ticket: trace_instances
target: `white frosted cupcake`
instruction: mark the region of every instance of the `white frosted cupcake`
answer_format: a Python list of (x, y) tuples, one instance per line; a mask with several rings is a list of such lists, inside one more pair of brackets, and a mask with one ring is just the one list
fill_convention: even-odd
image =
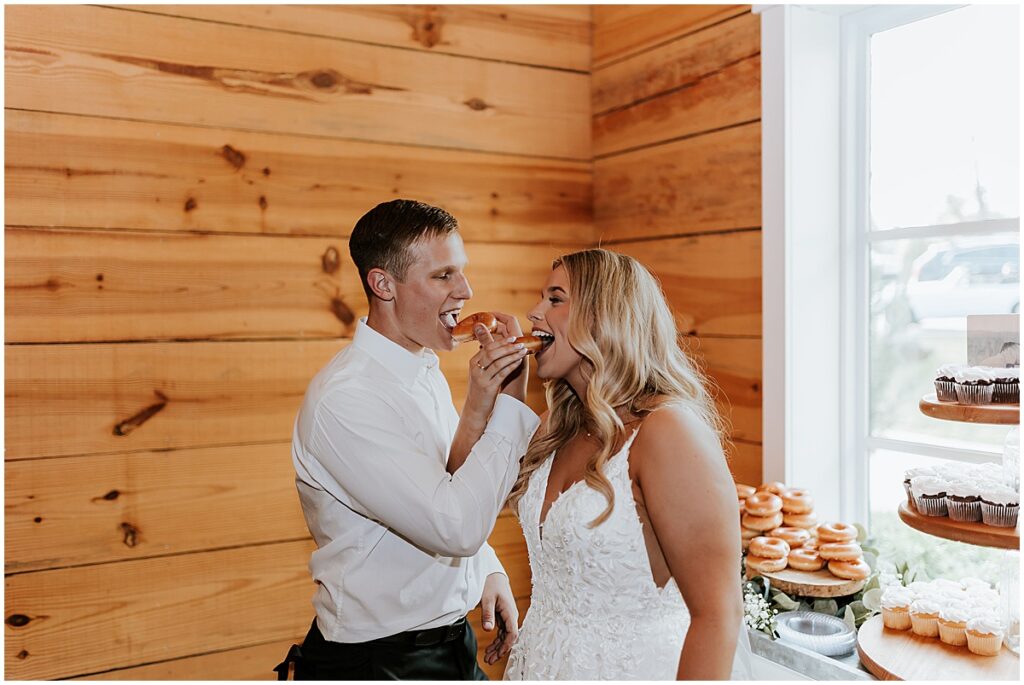
[(946, 492), (948, 483), (945, 479), (935, 476), (918, 476), (911, 479), (911, 490), (917, 511), (925, 516), (941, 517), (947, 515), (946, 502)]
[(967, 477), (976, 479), (1002, 482), (1002, 468), (1001, 464), (993, 462), (983, 462), (985, 463), (967, 465), (965, 469)]
[(907, 496), (908, 502), (915, 505), (911, 490), (911, 479), (918, 476), (934, 476), (938, 475), (933, 467), (915, 467), (905, 471), (903, 484)]
[(991, 586), (988, 582), (976, 577), (965, 577), (960, 579), (960, 586), (966, 591), (970, 591), (973, 589), (978, 589), (991, 590)]
[(1019, 391), (1019, 367), (1011, 367), (1007, 368), (996, 368), (992, 371), (994, 378), (993, 403), (1019, 404)]
[(931, 586), (929, 582), (923, 581), (915, 581), (906, 586), (914, 595), (915, 599), (917, 599), (930, 594), (930, 590)]
[(934, 381), (937, 399), (946, 402), (957, 402), (955, 374), (963, 365), (953, 364), (946, 364), (937, 369)]
[(985, 486), (980, 489), (982, 520), (986, 525), (1008, 528), (1012, 528), (1017, 525), (1019, 506), (1019, 494), (1015, 490), (1004, 485)]
[(975, 522), (982, 520), (981, 505), (981, 490), (974, 480), (957, 479), (949, 481), (946, 492), (946, 505), (949, 518), (956, 521)]
[(972, 653), (984, 656), (998, 656), (1003, 638), (1003, 629), (1000, 620), (992, 614), (988, 615), (974, 618), (968, 621), (965, 628), (968, 648)]
[(972, 617), (972, 612), (963, 605), (952, 604), (941, 609), (937, 621), (938, 632), (941, 642), (955, 646), (962, 646), (967, 643), (966, 628), (967, 623)]
[(915, 599), (914, 593), (908, 588), (898, 585), (892, 585), (885, 590), (880, 601), (882, 610), (883, 624), (888, 628), (896, 630), (907, 630), (911, 628), (911, 621), (909, 611), (910, 606)]
[(969, 601), (975, 606), (982, 610), (993, 610), (998, 609), (1001, 605), (1001, 600), (998, 592), (989, 587), (976, 587), (972, 588), (967, 588), (965, 591)]
[(938, 630), (937, 621), (941, 607), (938, 602), (930, 598), (925, 597), (916, 599), (912, 602), (909, 612), (910, 614), (912, 631), (916, 634), (925, 637), (934, 637), (938, 636)]
[(985, 367), (975, 367), (964, 367), (955, 372), (957, 401), (962, 404), (976, 405), (991, 404), (994, 392), (995, 378), (991, 370)]

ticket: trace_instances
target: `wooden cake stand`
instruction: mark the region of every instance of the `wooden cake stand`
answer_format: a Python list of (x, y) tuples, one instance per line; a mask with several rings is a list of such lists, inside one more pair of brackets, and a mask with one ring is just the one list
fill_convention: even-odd
[(1004, 528), (986, 525), (979, 522), (959, 522), (946, 517), (933, 517), (922, 515), (908, 502), (904, 501), (899, 507), (899, 517), (905, 524), (922, 532), (946, 539), (982, 546), (1014, 550), (1020, 549), (1019, 531), (1015, 528)]
[(961, 422), (998, 425), (1015, 425), (1020, 423), (1020, 404), (965, 405), (951, 402), (940, 402), (934, 393), (923, 396), (919, 403), (919, 408), (922, 413), (933, 418)]
[(884, 626), (882, 616), (877, 615), (865, 622), (858, 632), (857, 650), (862, 663), (869, 672), (880, 680), (912, 680), (1019, 681), (1020, 659), (1004, 647), (996, 657), (976, 656), (965, 647), (948, 646), (937, 638), (920, 637), (909, 630), (903, 631), (889, 629)]
[(817, 571), (802, 571), (788, 568), (778, 572), (758, 574), (770, 580), (771, 586), (791, 595), (796, 595), (819, 598), (827, 598), (842, 597), (854, 594), (863, 588), (868, 580), (848, 580), (836, 577), (824, 569)]

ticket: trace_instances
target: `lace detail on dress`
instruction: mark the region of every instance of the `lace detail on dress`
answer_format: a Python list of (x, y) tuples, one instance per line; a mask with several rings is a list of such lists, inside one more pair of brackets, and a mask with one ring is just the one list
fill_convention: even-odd
[(541, 537), (540, 517), (553, 455), (535, 471), (517, 509), (527, 544), (532, 574), (532, 601), (506, 667), (505, 680), (639, 680), (674, 679), (690, 616), (674, 579), (661, 589), (654, 582), (628, 471), (628, 452), (637, 431), (633, 432), (620, 451), (606, 462), (604, 472), (614, 488), (615, 506), (608, 520), (592, 529), (587, 526), (607, 507), (605, 497), (580, 481), (558, 496), (548, 510)]

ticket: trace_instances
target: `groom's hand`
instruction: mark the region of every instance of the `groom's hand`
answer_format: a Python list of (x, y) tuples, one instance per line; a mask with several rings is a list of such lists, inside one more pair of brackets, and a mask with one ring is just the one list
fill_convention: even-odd
[(492, 573), (486, 578), (481, 603), (483, 629), (489, 632), (497, 626), (497, 634), (494, 640), (485, 650), (485, 663), (492, 665), (508, 654), (518, 637), (518, 612), (508, 579), (503, 573)]

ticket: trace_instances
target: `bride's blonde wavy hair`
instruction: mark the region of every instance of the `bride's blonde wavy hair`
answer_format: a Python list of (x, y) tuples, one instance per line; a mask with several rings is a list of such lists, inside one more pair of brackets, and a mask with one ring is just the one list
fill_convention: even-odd
[(587, 485), (603, 494), (608, 502), (606, 509), (588, 526), (598, 526), (608, 518), (614, 509), (614, 491), (602, 468), (613, 453), (617, 436), (623, 435), (626, 428), (614, 409), (620, 406), (641, 417), (671, 401), (688, 407), (723, 439), (726, 429), (708, 390), (709, 381), (680, 347), (675, 321), (657, 279), (634, 258), (603, 249), (589, 249), (562, 256), (554, 261), (552, 269), (563, 266), (569, 280), (570, 306), (567, 335), (569, 344), (582, 356), (582, 372), (589, 382), (585, 404), (565, 379), (552, 379), (544, 382), (549, 413), (546, 426), (537, 432), (522, 460), (519, 476), (508, 497), (508, 504), (515, 512), (534, 471), (554, 452), (585, 428), (596, 438), (602, 447), (586, 464), (584, 479)]

